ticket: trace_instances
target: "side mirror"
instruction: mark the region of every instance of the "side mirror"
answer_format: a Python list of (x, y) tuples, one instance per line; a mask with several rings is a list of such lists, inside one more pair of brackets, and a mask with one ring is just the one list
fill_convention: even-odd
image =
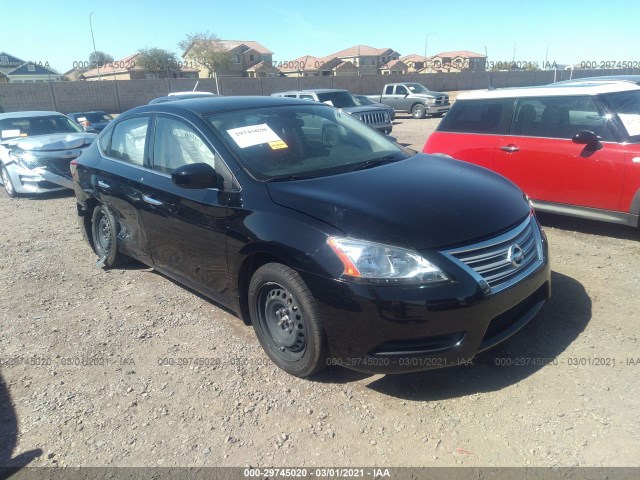
[(191, 189), (221, 188), (222, 184), (222, 177), (217, 173), (213, 167), (206, 163), (194, 163), (181, 166), (174, 170), (171, 175), (173, 183), (181, 188)]
[(600, 137), (596, 135), (593, 131), (587, 130), (581, 130), (572, 137), (572, 141), (577, 144), (583, 144), (587, 147), (592, 150), (596, 150), (602, 147), (600, 143)]

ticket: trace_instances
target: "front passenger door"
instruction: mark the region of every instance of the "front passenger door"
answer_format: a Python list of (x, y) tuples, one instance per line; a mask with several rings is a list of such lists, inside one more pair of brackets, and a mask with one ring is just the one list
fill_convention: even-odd
[(226, 254), (227, 207), (221, 199), (221, 192), (218, 188), (198, 189), (187, 189), (176, 185), (172, 182), (171, 173), (181, 166), (192, 163), (207, 163), (219, 172), (226, 168), (213, 148), (205, 139), (203, 134), (193, 125), (175, 117), (158, 115), (155, 119), (155, 130), (152, 149), (152, 172), (147, 173), (143, 186), (143, 219), (154, 264), (161, 270), (165, 270), (217, 295), (224, 293), (228, 286), (229, 281)]

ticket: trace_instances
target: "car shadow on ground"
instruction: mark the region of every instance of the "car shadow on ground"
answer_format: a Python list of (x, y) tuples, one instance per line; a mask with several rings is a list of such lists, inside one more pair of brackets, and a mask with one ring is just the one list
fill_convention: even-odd
[[(592, 303), (582, 284), (570, 277), (552, 272), (552, 299), (528, 325), (505, 342), (475, 357), (470, 365), (403, 374), (387, 375), (378, 377), (366, 386), (371, 389), (390, 396), (417, 401), (434, 401), (499, 390), (516, 383), (537, 372), (558, 357), (585, 329), (591, 318)], [(321, 374), (317, 380), (335, 383), (346, 383), (373, 376), (336, 368)], [(562, 368), (550, 364), (547, 368)]]
[(578, 218), (541, 212), (535, 212), (538, 218), (543, 227), (558, 228), (558, 229), (574, 231), (587, 234), (610, 237), (628, 240), (640, 240), (640, 229), (634, 227), (599, 221)]
[(0, 374), (0, 478), (7, 478), (20, 469), (26, 466), (34, 459), (42, 455), (42, 449), (34, 449), (23, 453), (17, 456), (12, 458), (12, 454), (17, 445), (18, 437), (18, 420), (7, 385)]

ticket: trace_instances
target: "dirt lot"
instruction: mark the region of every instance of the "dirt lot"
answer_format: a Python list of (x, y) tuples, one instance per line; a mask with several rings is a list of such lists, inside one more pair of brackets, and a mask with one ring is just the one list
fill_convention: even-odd
[[(551, 244), (554, 298), (526, 329), (501, 346), (481, 355), (469, 366), (399, 376), (365, 375), (337, 368), (326, 371), (313, 381), (295, 379), (270, 364), (251, 329), (231, 314), (140, 264), (108, 271), (95, 267), (96, 257), (83, 242), (75, 218), (74, 198), (70, 194), (12, 200), (0, 193), (0, 359), (0, 465), (61, 466), (351, 466), (640, 466), (640, 343), (640, 233), (629, 228), (550, 216), (541, 217)], [(419, 150), (438, 119), (415, 120), (400, 115), (394, 131), (400, 141)], [(165, 359), (203, 358), (206, 366), (164, 366)]]

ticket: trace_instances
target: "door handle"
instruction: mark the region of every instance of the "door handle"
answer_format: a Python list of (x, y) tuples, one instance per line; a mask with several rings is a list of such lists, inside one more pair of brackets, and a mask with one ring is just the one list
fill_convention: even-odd
[(107, 189), (111, 188), (110, 185), (105, 182), (101, 180), (98, 180), (97, 185), (102, 188)]
[(501, 146), (500, 149), (509, 153), (513, 153), (518, 151), (520, 150), (517, 146), (513, 145), (508, 145), (506, 146)]
[(160, 206), (164, 203), (151, 197), (143, 194), (142, 199), (147, 203), (153, 206)]

